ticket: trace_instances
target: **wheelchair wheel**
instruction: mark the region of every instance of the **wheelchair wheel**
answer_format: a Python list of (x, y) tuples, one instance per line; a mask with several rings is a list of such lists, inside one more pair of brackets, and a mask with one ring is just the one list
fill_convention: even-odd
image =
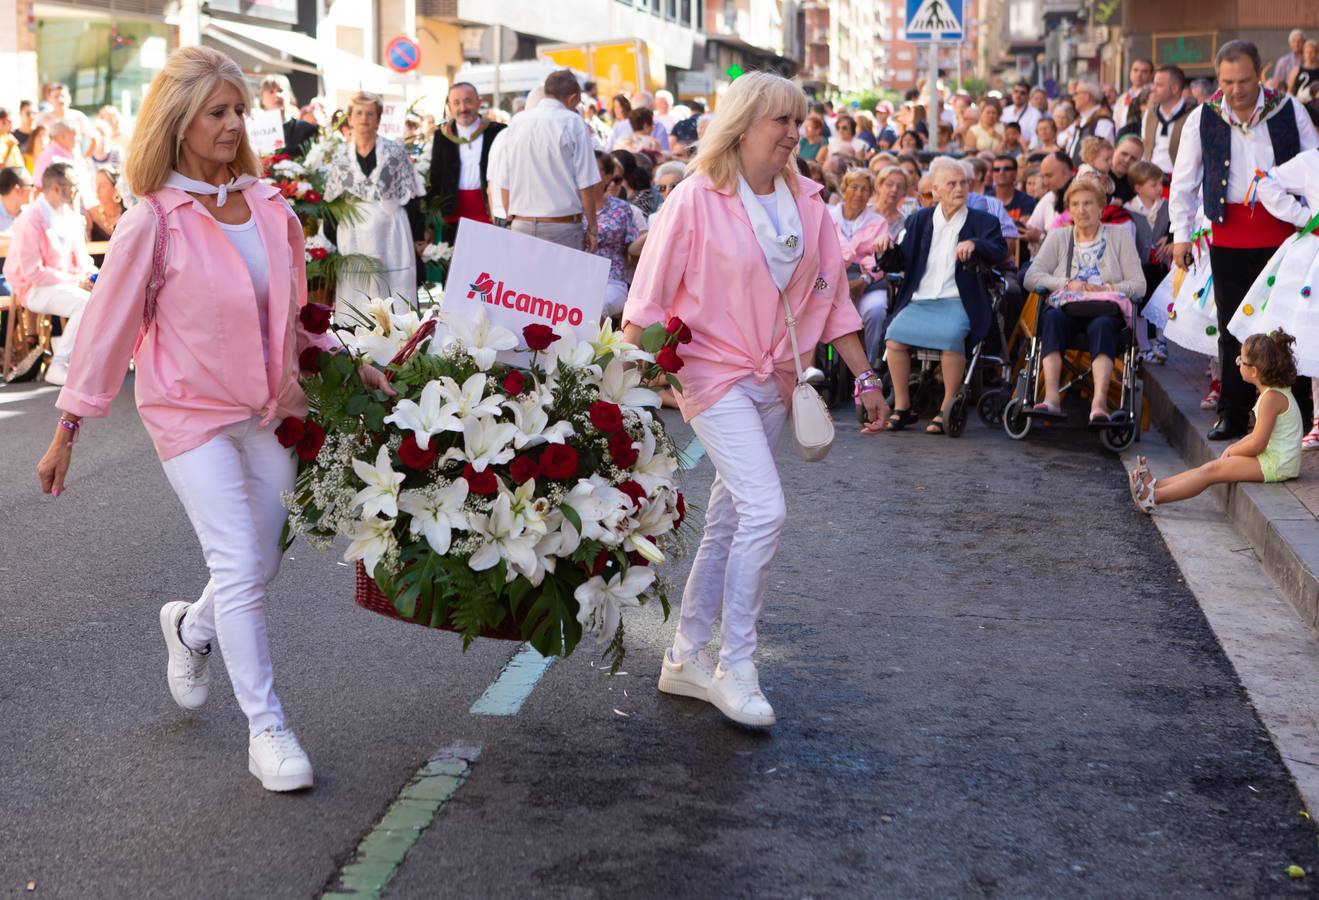
[(960, 437), (964, 432), (968, 417), (968, 399), (965, 391), (959, 391), (954, 397), (944, 415), (945, 433), (951, 438)]
[(1000, 426), (1003, 420), (1003, 392), (1001, 388), (993, 388), (988, 390), (981, 396), (977, 406), (977, 412), (982, 422), (988, 427), (992, 428)]
[(1118, 428), (1107, 428), (1102, 430), (1100, 436), (1101, 444), (1108, 450), (1119, 453), (1129, 448), (1136, 441), (1137, 426), (1133, 424)]
[(1023, 440), (1029, 433), (1032, 426), (1032, 420), (1025, 413), (1025, 402), (1019, 398), (1015, 398), (1008, 403), (1003, 413), (1003, 427), (1008, 436), (1015, 440)]

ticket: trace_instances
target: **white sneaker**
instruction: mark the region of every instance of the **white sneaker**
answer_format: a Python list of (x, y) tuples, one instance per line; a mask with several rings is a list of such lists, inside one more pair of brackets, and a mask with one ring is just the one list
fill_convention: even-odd
[(669, 651), (664, 654), (661, 673), (658, 683), (658, 690), (665, 693), (704, 700), (708, 700), (707, 691), (715, 670), (715, 664), (711, 659), (706, 650), (702, 648), (696, 656), (682, 663), (671, 662)]
[(44, 378), (47, 383), (54, 385), (62, 386), (66, 383), (68, 372), (68, 367), (67, 363), (53, 361), (48, 363)]
[(167, 681), (172, 698), (181, 708), (196, 709), (204, 705), (208, 697), (209, 680), (208, 664), (210, 657), (210, 646), (203, 652), (193, 651), (184, 644), (179, 634), (179, 625), (191, 604), (180, 601), (174, 601), (163, 605), (159, 617), (168, 652)]
[(271, 727), (251, 738), (249, 745), (249, 772), (260, 780), (264, 789), (275, 792), (284, 792), (310, 788), (313, 784), (313, 773), (309, 759), (291, 729)]
[(776, 717), (773, 709), (759, 688), (757, 669), (752, 661), (748, 660), (736, 664), (727, 670), (721, 663), (715, 670), (707, 692), (707, 699), (729, 718), (738, 723), (749, 726), (771, 726), (776, 724)]

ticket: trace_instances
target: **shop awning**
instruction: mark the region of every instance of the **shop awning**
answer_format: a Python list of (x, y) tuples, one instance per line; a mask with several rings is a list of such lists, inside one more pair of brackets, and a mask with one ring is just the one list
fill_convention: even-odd
[(355, 88), (382, 93), (397, 91), (397, 78), (391, 70), (371, 63), (355, 55), (320, 41), (304, 33), (212, 18), (206, 25), (204, 31), (206, 38), (252, 59), (271, 71), (297, 71), (324, 76), (331, 71), (337, 85), (352, 84)]

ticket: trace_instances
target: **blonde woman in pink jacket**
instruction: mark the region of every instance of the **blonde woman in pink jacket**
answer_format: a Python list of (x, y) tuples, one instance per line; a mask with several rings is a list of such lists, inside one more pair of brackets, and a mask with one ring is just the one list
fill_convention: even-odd
[[(623, 314), (626, 337), (637, 344), (643, 328), (678, 316), (691, 328), (693, 339), (685, 348), (678, 403), (716, 468), (703, 535), (683, 596), (678, 632), (661, 665), (660, 691), (709, 701), (733, 721), (750, 726), (772, 726), (776, 715), (761, 691), (753, 657), (769, 571), (787, 510), (772, 451), (786, 418), (795, 372), (780, 293), (792, 309), (801, 348), (808, 358), (819, 341), (831, 342), (857, 377), (872, 434), (881, 432), (889, 413), (857, 333), (862, 323), (850, 298), (840, 243), (820, 195), (820, 185), (796, 174), (794, 155), (808, 102), (801, 89), (777, 75), (760, 72), (740, 76), (724, 94), (688, 177), (671, 192), (644, 249)], [(717, 667), (706, 651), (715, 618), (722, 612), (722, 644)]]
[[(306, 415), (307, 403), (298, 383), (298, 354), (316, 340), (299, 326), (299, 310), (307, 301), (302, 227), (276, 189), (258, 181), (259, 163), (247, 140), (245, 120), (247, 88), (239, 66), (221, 53), (200, 46), (175, 50), (152, 83), (138, 118), (125, 173), (133, 193), (146, 199), (127, 212), (116, 230), (87, 308), (58, 405), (62, 412), (50, 447), (37, 467), (44, 491), (60, 496), (83, 418), (107, 415), (133, 358), (138, 410), (201, 544), (211, 578), (196, 603), (165, 603), (159, 618), (168, 652), (167, 684), (177, 705), (191, 710), (207, 701), (211, 648), (221, 647), (236, 697), (249, 722), (249, 770), (270, 791), (310, 788), (313, 770), (276, 697), (264, 610), (266, 590), (280, 563), (279, 539), (285, 516), (280, 494), (293, 486), (297, 461), (274, 435), (281, 417)], [(159, 230), (155, 201), (166, 220), (164, 280), (150, 317), (145, 313)], [(375, 387), (388, 388), (382, 373), (367, 367), (361, 376)]]

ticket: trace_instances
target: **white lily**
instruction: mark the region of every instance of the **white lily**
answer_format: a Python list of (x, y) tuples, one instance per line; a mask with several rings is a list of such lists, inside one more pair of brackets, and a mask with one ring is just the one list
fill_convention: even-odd
[(566, 438), (575, 432), (571, 422), (562, 419), (550, 426), (548, 413), (544, 405), (545, 398), (538, 393), (533, 392), (524, 397), (507, 399), (504, 406), (512, 413), (516, 430), (514, 444), (517, 449), (547, 443), (562, 444)]
[(658, 450), (656, 437), (649, 427), (644, 427), (644, 434), (638, 453), (638, 458), (632, 469), (631, 478), (636, 481), (652, 496), (659, 487), (671, 487), (677, 468), (677, 461), (671, 454)]
[(540, 536), (523, 528), (513, 515), (511, 495), (506, 491), (501, 491), (489, 514), (472, 514), (471, 519), (472, 528), (484, 541), (474, 553), (469, 560), (469, 566), (475, 571), (483, 571), (492, 568), (502, 559), (508, 563), (510, 577), (514, 568), (518, 570), (534, 570), (536, 566), (534, 548)]
[(391, 519), (369, 518), (357, 523), (349, 535), (352, 542), (345, 552), (343, 559), (347, 562), (362, 559), (368, 575), (373, 576), (381, 558), (392, 549), (395, 543), (393, 532), (395, 521)]
[(653, 355), (642, 350), (624, 339), (623, 332), (614, 330), (611, 319), (607, 317), (602, 322), (598, 335), (589, 342), (593, 348), (596, 360), (609, 355), (626, 362), (641, 360), (652, 361)]
[(622, 542), (624, 549), (636, 551), (655, 565), (665, 562), (665, 555), (651, 539), (672, 530), (675, 517), (662, 497), (652, 501), (642, 501), (642, 505), (635, 518), (626, 523), (632, 527)]
[(586, 369), (598, 376), (599, 367), (593, 364), (597, 352), (591, 342), (579, 341), (574, 331), (569, 330), (538, 357), (548, 375), (553, 375), (561, 364), (569, 367)]
[(432, 380), (425, 385), (418, 401), (404, 398), (397, 401), (393, 412), (384, 418), (385, 423), (396, 425), (400, 430), (413, 432), (419, 449), (428, 450), (431, 436), (442, 432), (461, 429), (461, 423), (450, 414), (444, 404), (444, 388), (439, 380)]
[(597, 540), (614, 547), (621, 542), (624, 536), (620, 528), (633, 504), (629, 496), (615, 488), (597, 474), (588, 479), (581, 479), (561, 502), (575, 511), (581, 522), (580, 531), (565, 519), (562, 529), (565, 533), (563, 555), (568, 555), (575, 551), (582, 538)]
[(355, 508), (359, 503), (363, 508), (363, 518), (370, 518), (382, 513), (391, 518), (398, 516), (397, 502), (400, 484), (404, 479), (404, 474), (395, 472), (391, 467), (388, 447), (381, 445), (375, 464), (356, 459), (352, 460), (352, 467), (357, 476), (367, 486), (356, 493), (351, 502)]
[(401, 494), (398, 501), (399, 508), (411, 516), (410, 531), (412, 535), (423, 534), (430, 547), (438, 554), (447, 554), (450, 548), (453, 530), (471, 531), (470, 519), (464, 509), (469, 490), (468, 481), (459, 477), (446, 487), (438, 491), (406, 491)]
[(272, 175), (278, 176), (291, 179), (297, 179), (306, 174), (306, 171), (302, 165), (290, 159), (279, 161), (272, 166)]
[(650, 567), (631, 566), (625, 574), (619, 573), (607, 581), (601, 576), (595, 576), (578, 586), (574, 594), (579, 605), (578, 620), (585, 630), (595, 634), (598, 639), (612, 640), (620, 620), (622, 607), (640, 607), (639, 595), (652, 585), (657, 575)]
[(640, 386), (641, 375), (640, 370), (626, 365), (621, 359), (615, 358), (604, 369), (599, 381), (600, 399), (626, 407), (660, 407), (661, 403), (658, 394), (654, 391)]
[(518, 339), (511, 331), (501, 326), (491, 324), (484, 309), (478, 306), (470, 317), (453, 312), (442, 315), (442, 320), (447, 330), (444, 347), (457, 342), (473, 359), (481, 371), (487, 370), (494, 364), (497, 352), (515, 349), (518, 345)]
[(487, 466), (501, 464), (511, 460), (515, 453), (511, 443), (516, 433), (516, 427), (510, 423), (497, 423), (490, 420), (469, 418), (462, 423), (464, 446), (451, 448), (445, 455), (445, 461), (456, 459), (470, 463), (477, 472), (484, 471)]
[(468, 377), (460, 387), (455, 380), (447, 376), (442, 376), (439, 380), (442, 395), (445, 402), (443, 412), (455, 421), (447, 430), (462, 431), (462, 423), (471, 418), (481, 418), (496, 417), (502, 413), (503, 395), (496, 393), (485, 396), (485, 391), (489, 378), (481, 372)]
[(553, 511), (547, 498), (534, 496), (536, 485), (535, 479), (529, 479), (514, 490), (511, 501), (513, 513), (526, 529), (542, 536), (550, 530), (551, 515)]
[(447, 243), (441, 242), (427, 245), (421, 255), (424, 262), (443, 262), (451, 259), (453, 252), (453, 247)]

